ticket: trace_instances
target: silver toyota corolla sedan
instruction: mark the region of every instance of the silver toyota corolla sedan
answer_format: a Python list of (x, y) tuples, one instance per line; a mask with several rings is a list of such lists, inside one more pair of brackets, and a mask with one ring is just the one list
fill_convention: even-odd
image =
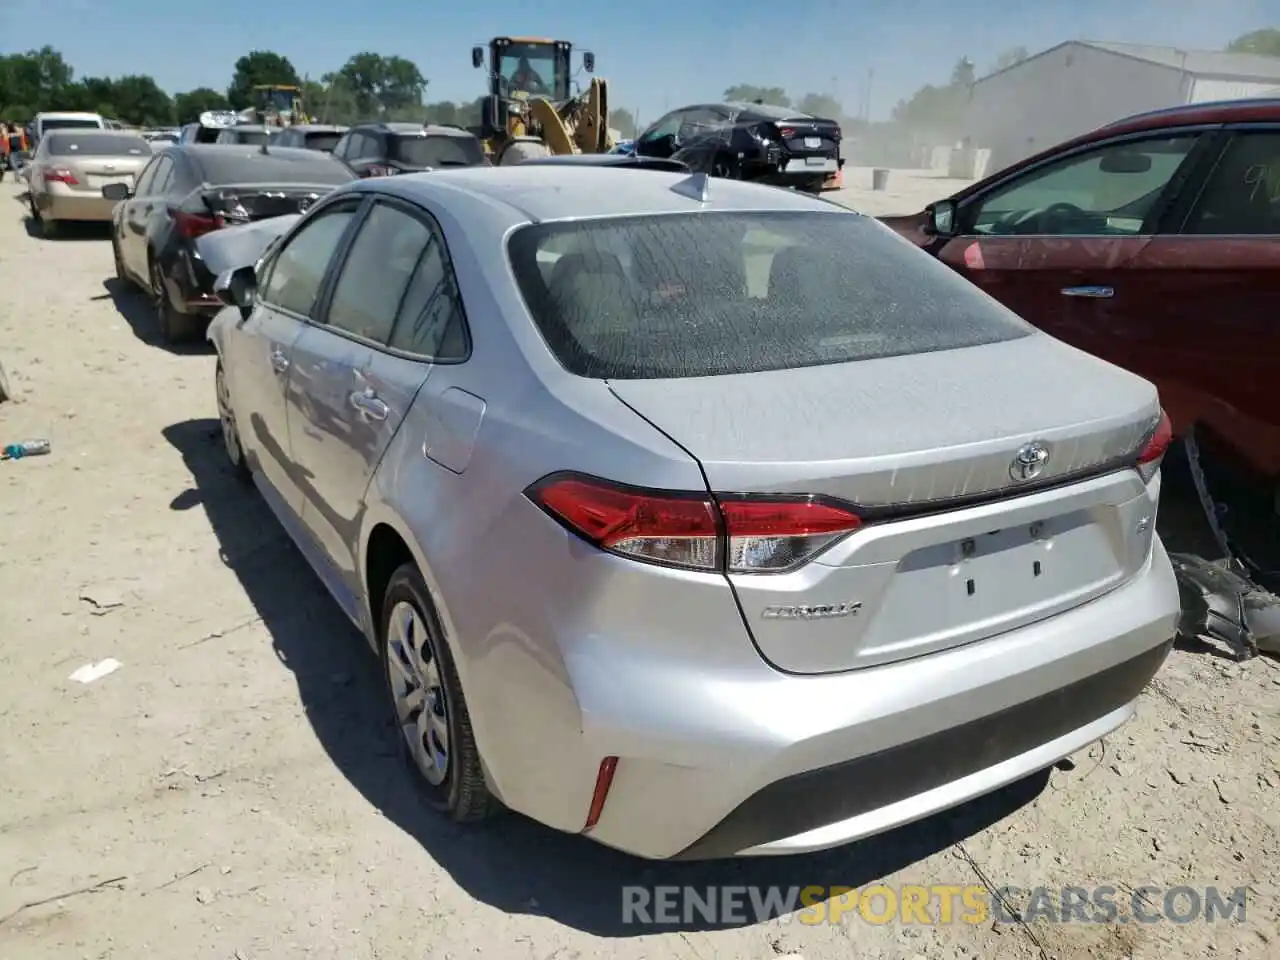
[(342, 608), (378, 649), (405, 754), (436, 808), (458, 821), (478, 819), (503, 804), (547, 824), (652, 859), (791, 853), (826, 848), (930, 815), (1049, 766), (1120, 726), (1169, 651), (1179, 604), (1169, 560), (1154, 531), (1168, 423), (1150, 383), (1046, 336), (873, 220), (819, 199), (743, 182), (628, 169), (531, 165), (453, 170), (359, 182), (338, 188), (296, 221), (218, 231), (201, 240), (205, 257), (233, 267), (217, 283), (227, 307), (209, 329), (218, 354), (217, 397), (230, 462), (257, 486)]

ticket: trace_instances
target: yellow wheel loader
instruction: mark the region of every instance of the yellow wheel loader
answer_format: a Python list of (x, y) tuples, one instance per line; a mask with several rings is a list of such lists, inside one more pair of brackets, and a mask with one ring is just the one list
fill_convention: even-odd
[(291, 85), (266, 84), (253, 86), (254, 105), (241, 114), (250, 122), (257, 122), (267, 126), (285, 127), (295, 123), (306, 123), (307, 119), (299, 87)]
[[(571, 68), (572, 44), (566, 41), (523, 37), (496, 37), (489, 42), (487, 59), (483, 45), (472, 48), (472, 64), (476, 68), (488, 67), (489, 83), (478, 133), (492, 164), (505, 165), (548, 155), (609, 152), (615, 144), (608, 123), (608, 88), (605, 79), (593, 76), (585, 90), (571, 94)], [(594, 74), (594, 54), (584, 51), (581, 65), (588, 74)]]

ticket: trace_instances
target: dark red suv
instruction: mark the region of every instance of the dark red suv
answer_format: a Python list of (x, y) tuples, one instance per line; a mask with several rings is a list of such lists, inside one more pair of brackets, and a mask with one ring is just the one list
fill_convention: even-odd
[[(1200, 449), (1218, 454), (1275, 490), (1280, 483), (1280, 100), (1257, 99), (1174, 108), (1121, 120), (1007, 168), (912, 216), (884, 218), (884, 222), (961, 273), (1035, 325), (1062, 340), (1156, 382), (1177, 433), (1194, 424)], [(1028, 392), (1036, 389), (1036, 370), (1025, 370)]]

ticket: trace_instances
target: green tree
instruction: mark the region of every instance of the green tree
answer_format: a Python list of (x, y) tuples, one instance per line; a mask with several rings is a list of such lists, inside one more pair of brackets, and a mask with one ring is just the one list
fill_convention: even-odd
[(825, 119), (840, 120), (844, 114), (843, 106), (832, 96), (820, 93), (808, 93), (802, 97), (797, 105), (798, 111), (813, 116)]
[(143, 75), (126, 75), (115, 80), (112, 101), (115, 107), (117, 119), (139, 126), (153, 126), (172, 124), (174, 117), (174, 105), (167, 93), (160, 89), (152, 77)]
[(758, 100), (766, 104), (784, 107), (789, 107), (793, 104), (784, 89), (777, 87), (763, 87), (744, 84), (738, 84), (727, 88), (724, 92), (724, 100), (729, 101), (739, 101), (754, 102)]
[(354, 96), (358, 110), (368, 117), (394, 111), (409, 111), (421, 107), (427, 81), (415, 63), (400, 56), (386, 56), (368, 51), (353, 55), (338, 72), (345, 80)]
[(232, 109), (242, 110), (254, 104), (253, 86), (272, 84), (301, 86), (301, 81), (292, 63), (285, 56), (272, 51), (254, 50), (236, 60), (232, 81), (227, 91), (227, 99)]
[(175, 95), (174, 100), (175, 121), (180, 124), (195, 122), (203, 112), (214, 110), (226, 110), (230, 106), (225, 94), (210, 88), (203, 87)]
[(1232, 41), (1227, 48), (1228, 52), (1258, 54), (1276, 57), (1280, 57), (1280, 29), (1274, 28), (1265, 28), (1246, 33)]
[(60, 97), (72, 84), (74, 73), (58, 51), (47, 45), (39, 49), (0, 57), (0, 101), (7, 104), (6, 111), (13, 113), (13, 120), (19, 116), (13, 108), (21, 104), (27, 111), (23, 116), (44, 110), (54, 109), (60, 106)]
[(609, 127), (618, 131), (620, 136), (624, 139), (630, 139), (636, 137), (637, 127), (634, 114), (625, 108), (617, 108), (609, 112), (608, 123)]

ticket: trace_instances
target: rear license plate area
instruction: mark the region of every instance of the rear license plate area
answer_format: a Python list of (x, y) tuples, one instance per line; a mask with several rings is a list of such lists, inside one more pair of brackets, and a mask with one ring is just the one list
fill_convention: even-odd
[(1061, 612), (1102, 594), (1124, 580), (1124, 565), (1105, 529), (1087, 510), (1026, 524), (1013, 526), (915, 549), (901, 558), (860, 645), (867, 654), (891, 649), (902, 652), (917, 648), (922, 650), (979, 639)]
[(821, 138), (817, 137), (807, 137), (803, 139), (805, 147), (809, 149), (820, 149), (822, 144)]

